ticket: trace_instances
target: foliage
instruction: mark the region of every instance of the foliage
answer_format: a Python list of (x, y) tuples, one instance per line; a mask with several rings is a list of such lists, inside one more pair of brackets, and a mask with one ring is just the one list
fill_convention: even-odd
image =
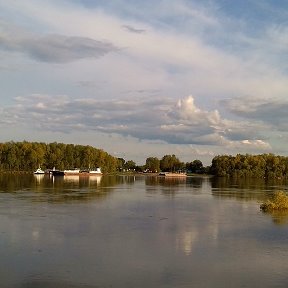
[(160, 171), (160, 160), (156, 157), (148, 157), (146, 160), (145, 169), (150, 172), (156, 173)]
[(58, 143), (57, 142), (46, 144), (47, 143), (29, 142), (26, 141), (22, 142), (12, 142), (0, 143), (0, 170), (27, 171), (33, 171), (39, 166), (45, 169), (56, 167), (58, 169), (76, 168), (83, 169), (101, 167), (103, 172), (113, 172), (118, 169), (119, 161), (117, 158), (113, 157), (103, 150), (88, 146), (68, 144)]
[(210, 166), (204, 167), (201, 161), (197, 159), (187, 163), (181, 162), (174, 154), (172, 155), (164, 155), (160, 161), (157, 157), (149, 157), (146, 159), (146, 163), (143, 168), (144, 168), (144, 171), (149, 172), (156, 173), (160, 171), (166, 172), (185, 171), (190, 173), (203, 174), (208, 174), (210, 170)]
[(237, 154), (236, 156), (226, 155), (217, 156), (213, 158), (210, 173), (216, 176), (241, 177), (246, 177), (272, 179), (277, 179), (288, 178), (288, 157), (281, 156), (277, 156), (273, 154), (266, 154), (256, 155), (244, 154), (246, 155)]
[(124, 165), (124, 169), (129, 170), (134, 170), (136, 168), (136, 164), (133, 160), (129, 160), (127, 161), (126, 161)]
[(186, 163), (186, 170), (191, 173), (204, 173), (204, 169), (203, 165), (201, 161), (196, 159), (196, 160), (193, 161), (189, 163)]
[(118, 166), (119, 170), (122, 170), (123, 169), (125, 164), (125, 160), (122, 158), (117, 158), (118, 162)]
[(285, 192), (281, 191), (279, 191), (274, 193), (272, 199), (268, 199), (267, 201), (260, 205), (260, 209), (264, 211), (265, 212), (269, 212), (277, 210), (279, 211), (286, 210), (288, 209), (288, 196)]
[(184, 169), (184, 163), (180, 162), (180, 161), (174, 154), (172, 155), (167, 155), (163, 156), (163, 157), (160, 161), (160, 167), (161, 171), (169, 172), (173, 172), (178, 171)]

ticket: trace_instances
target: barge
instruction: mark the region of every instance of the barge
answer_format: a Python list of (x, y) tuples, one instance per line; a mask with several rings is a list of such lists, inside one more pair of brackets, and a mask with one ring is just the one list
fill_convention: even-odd
[(181, 171), (181, 173), (165, 172), (161, 172), (157, 175), (159, 176), (166, 177), (187, 177), (187, 174), (186, 173), (182, 173)]

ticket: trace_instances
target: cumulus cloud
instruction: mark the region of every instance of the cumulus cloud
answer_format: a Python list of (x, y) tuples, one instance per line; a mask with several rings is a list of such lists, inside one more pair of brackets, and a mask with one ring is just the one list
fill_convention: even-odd
[(88, 37), (72, 36), (67, 36), (55, 34), (39, 35), (28, 33), (20, 34), (21, 32), (14, 28), (14, 33), (8, 29), (5, 30), (0, 31), (0, 49), (15, 52), (24, 53), (36, 60), (44, 62), (61, 63), (65, 63), (86, 58), (99, 58), (111, 52), (115, 52), (119, 49), (111, 43), (106, 41), (93, 39)]
[[(215, 147), (235, 149), (233, 152), (269, 149), (271, 139), (276, 142), (267, 131), (277, 130), (287, 131), (287, 101), (271, 99), (275, 95), (285, 98), (287, 94), (287, 64), (284, 60), (287, 47), (287, 28), (284, 21), (280, 27), (274, 20), (265, 24), (254, 19), (252, 24), (242, 15), (230, 13), (229, 7), (237, 10), (237, 6), (230, 4), (219, 7), (220, 2), (178, 1), (167, 0), (155, 2), (151, 1), (128, 5), (124, 0), (91, 4), (88, 9), (77, 1), (45, 1), (30, 0), (22, 2), (3, 1), (0, 13), (8, 24), (0, 22), (0, 49), (8, 51), (0, 54), (2, 62), (0, 69), (3, 80), (3, 102), (11, 103), (10, 97), (24, 93), (30, 94), (39, 91), (50, 94), (17, 99), (16, 105), (1, 111), (0, 122), (5, 123), (23, 123), (43, 130), (66, 132), (77, 131), (100, 131), (104, 133), (116, 133), (154, 142), (196, 145), (211, 145)], [(26, 60), (27, 55), (40, 62), (59, 63), (70, 63), (63, 74), (62, 66), (37, 64), (32, 66)], [(220, 109), (218, 99), (246, 95), (251, 92), (270, 98), (241, 97), (220, 102)], [(187, 95), (191, 91), (201, 98), (201, 108), (192, 96), (177, 101), (179, 95)], [(223, 118), (225, 108), (231, 113), (240, 117), (238, 121)], [(71, 62), (79, 59), (103, 57), (96, 65), (91, 61)], [(62, 90), (73, 98), (55, 95)], [(89, 94), (89, 99), (74, 99), (82, 97), (84, 92)], [(17, 14), (22, 16), (12, 20), (7, 16)], [(8, 68), (20, 71), (17, 73), (9, 73)], [(111, 53), (117, 51), (119, 47), (126, 47), (119, 53)], [(12, 30), (12, 22), (19, 28)], [(164, 98), (160, 95), (169, 95), (172, 99)], [(110, 53), (110, 57), (103, 56)]]
[(173, 118), (177, 119), (183, 122), (189, 123), (193, 123), (194, 126), (198, 125), (204, 121), (205, 121), (207, 126), (211, 126), (219, 124), (220, 120), (220, 116), (218, 111), (217, 110), (211, 111), (213, 112), (202, 110), (195, 105), (194, 103), (194, 99), (192, 96), (186, 97), (188, 98), (178, 100), (177, 104), (175, 108), (170, 114)]
[(2, 123), (18, 119), (18, 124), (24, 124), (37, 127), (42, 130), (63, 132), (68, 133), (79, 129), (87, 131), (99, 131), (105, 133), (115, 133), (121, 135), (134, 137), (143, 140), (151, 140), (162, 141), (172, 144), (183, 144), (212, 145), (232, 147), (243, 147), (264, 150), (270, 148), (269, 144), (265, 142), (262, 136), (254, 132), (258, 128), (254, 125), (247, 126), (245, 122), (235, 122), (222, 118), (220, 114), (217, 110), (211, 111), (204, 110), (196, 106), (194, 102), (194, 98), (190, 96), (175, 103), (170, 99), (135, 99), (135, 101), (127, 100), (110, 100), (102, 101), (94, 99), (73, 99), (66, 96), (62, 96), (52, 97), (48, 95), (35, 95), (28, 97), (24, 97), (16, 98), (17, 102), (15, 106), (5, 109), (5, 116), (2, 116)]

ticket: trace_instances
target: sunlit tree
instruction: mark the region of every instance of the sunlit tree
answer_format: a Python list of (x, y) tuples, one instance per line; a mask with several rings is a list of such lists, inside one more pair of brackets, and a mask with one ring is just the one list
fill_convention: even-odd
[(160, 160), (156, 157), (148, 157), (146, 160), (145, 169), (146, 169), (150, 172), (156, 173), (160, 171)]

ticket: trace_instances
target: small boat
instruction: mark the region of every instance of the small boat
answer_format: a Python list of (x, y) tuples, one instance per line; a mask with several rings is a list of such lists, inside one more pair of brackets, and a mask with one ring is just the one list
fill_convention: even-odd
[(55, 168), (54, 166), (52, 170), (50, 170), (50, 174), (52, 174), (54, 176), (64, 176), (64, 171), (59, 170), (55, 169)]
[(34, 174), (40, 175), (38, 174), (45, 174), (45, 170), (44, 172), (40, 167), (38, 169), (34, 171)]
[(52, 170), (51, 172), (53, 176), (64, 176), (64, 171), (58, 170)]

